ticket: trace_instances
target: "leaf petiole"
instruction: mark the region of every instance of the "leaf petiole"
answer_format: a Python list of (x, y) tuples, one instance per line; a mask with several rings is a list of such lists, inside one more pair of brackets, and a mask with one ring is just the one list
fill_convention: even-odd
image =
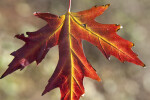
[(69, 5), (68, 12), (70, 12), (71, 6), (71, 0), (69, 0)]

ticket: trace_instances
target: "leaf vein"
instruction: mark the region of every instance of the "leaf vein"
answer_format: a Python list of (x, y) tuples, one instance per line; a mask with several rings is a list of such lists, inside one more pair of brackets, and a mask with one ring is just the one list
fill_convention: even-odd
[(124, 52), (116, 47), (115, 45), (109, 42), (102, 37), (97, 34), (96, 33), (91, 31), (80, 24), (77, 20), (77, 19), (74, 18), (73, 15), (70, 14), (72, 18), (79, 26), (88, 31), (92, 34), (98, 37), (108, 44), (116, 49), (129, 57), (129, 58), (134, 59), (134, 58)]

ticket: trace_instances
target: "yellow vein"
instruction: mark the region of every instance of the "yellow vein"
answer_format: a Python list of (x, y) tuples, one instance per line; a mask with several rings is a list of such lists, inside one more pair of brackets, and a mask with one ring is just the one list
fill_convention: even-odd
[[(71, 52), (71, 48), (70, 50), (70, 54), (71, 60), (71, 85), (70, 83), (71, 87), (71, 91), (74, 91), (73, 90), (73, 79), (72, 75), (74, 71), (73, 70), (73, 65), (74, 67), (73, 60), (73, 56)], [(70, 49), (72, 46), (71, 36), (70, 33), (71, 35), (70, 30), (70, 13), (69, 15), (70, 12), (67, 13), (69, 14), (65, 15), (68, 16), (68, 28), (69, 34), (68, 32), (69, 35), (69, 37)], [(71, 93), (70, 100), (72, 100), (73, 96), (72, 92)]]
[(75, 81), (82, 92), (84, 92), (81, 87), (79, 83), (76, 78), (72, 75), (72, 76)]
[(131, 58), (133, 59), (135, 58), (133, 58), (129, 55), (124, 52), (116, 47), (115, 45), (109, 42), (102, 37), (96, 33), (92, 31), (91, 31), (83, 26), (79, 23), (80, 21), (73, 17), (74, 16), (70, 14), (70, 15), (72, 18), (78, 25), (91, 33), (100, 38), (105, 42), (108, 43), (108, 44), (121, 52)]
[[(91, 74), (92, 75), (91, 71), (85, 66), (81, 59), (75, 51), (71, 48), (72, 52), (77, 56), (79, 60), (83, 65)], [(88, 63), (88, 62), (87, 61), (87, 63)]]
[(64, 20), (61, 24), (62, 25), (59, 25), (56, 29), (48, 38), (50, 39), (52, 35), (53, 36), (64, 24)]

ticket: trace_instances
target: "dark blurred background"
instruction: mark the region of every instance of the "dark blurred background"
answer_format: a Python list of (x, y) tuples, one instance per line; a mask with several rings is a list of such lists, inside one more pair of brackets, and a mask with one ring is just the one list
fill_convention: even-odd
[[(150, 63), (149, 59), (150, 55), (150, 31), (149, 33), (150, 25), (150, 0), (72, 0), (72, 7), (71, 11), (75, 12), (91, 8), (93, 6), (98, 5), (111, 4), (108, 10), (101, 16), (96, 18), (98, 22), (110, 24), (121, 24), (124, 28), (118, 32), (119, 35), (128, 40), (132, 41), (136, 45), (132, 49), (139, 55), (138, 57), (145, 63), (147, 68), (143, 68), (139, 66), (135, 65), (131, 63), (122, 63), (112, 56), (110, 62), (102, 55), (98, 49), (89, 43), (85, 41), (83, 42), (84, 46), (84, 50), (88, 60), (97, 71), (98, 75), (101, 77), (102, 81), (98, 82), (88, 78), (84, 78), (84, 83), (86, 94), (79, 100), (150, 100)], [(68, 0), (0, 0), (0, 76), (7, 69), (9, 64), (14, 57), (9, 54), (21, 47), (24, 43), (20, 40), (13, 38), (16, 34), (24, 33), (28, 31), (35, 31), (40, 28), (44, 26), (46, 22), (32, 15), (34, 11), (42, 12), (49, 12), (54, 14), (59, 15), (65, 14), (68, 8)], [(60, 92), (58, 88), (50, 92), (43, 96), (40, 95), (43, 91), (58, 62), (58, 46), (52, 48), (44, 60), (37, 66), (35, 62), (30, 65), (22, 71), (17, 71), (14, 73), (1, 80), (0, 81), (0, 100), (60, 100)]]

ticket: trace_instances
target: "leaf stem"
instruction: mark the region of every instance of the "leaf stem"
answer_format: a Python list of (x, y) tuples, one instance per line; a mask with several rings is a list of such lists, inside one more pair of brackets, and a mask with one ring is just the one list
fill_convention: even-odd
[(68, 12), (70, 12), (71, 6), (71, 0), (69, 0), (69, 5)]

